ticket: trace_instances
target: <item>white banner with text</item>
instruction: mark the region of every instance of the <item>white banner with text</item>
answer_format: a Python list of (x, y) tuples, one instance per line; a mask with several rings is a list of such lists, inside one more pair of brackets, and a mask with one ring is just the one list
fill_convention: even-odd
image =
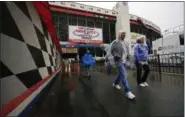
[(80, 26), (73, 26), (69, 25), (69, 42), (76, 43), (86, 43), (97, 44), (101, 44), (103, 43), (103, 39), (102, 30), (101, 28), (92, 28)]

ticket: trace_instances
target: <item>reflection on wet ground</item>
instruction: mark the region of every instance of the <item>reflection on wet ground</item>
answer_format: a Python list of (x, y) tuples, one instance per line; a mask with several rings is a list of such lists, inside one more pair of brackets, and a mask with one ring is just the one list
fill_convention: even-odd
[[(161, 73), (161, 77), (160, 74), (157, 72), (151, 71), (151, 72), (148, 79), (154, 82), (158, 82), (163, 83), (167, 85), (171, 85), (180, 87), (184, 87), (184, 75), (182, 74), (164, 73)], [(95, 72), (105, 73), (106, 71), (105, 67), (97, 67), (92, 70)], [(126, 70), (130, 73), (127, 73), (132, 76), (130, 77), (136, 77), (136, 71), (130, 70)], [(115, 73), (112, 73), (112, 75), (116, 75), (117, 74), (115, 70)]]
[[(151, 74), (148, 82), (151, 86), (146, 88), (141, 88), (136, 85), (136, 81), (134, 73), (129, 71), (128, 74), (128, 79), (132, 89), (133, 93), (136, 94), (137, 98), (135, 102), (130, 101), (126, 99), (123, 90), (118, 91), (112, 88), (112, 82), (116, 76), (114, 74), (109, 76), (104, 73), (92, 72), (92, 75), (90, 79), (86, 77), (73, 74), (70, 78), (66, 75), (59, 75), (51, 89), (47, 97), (41, 107), (38, 111), (35, 117), (48, 117), (52, 116), (69, 117), (116, 117), (139, 116), (145, 117), (156, 116), (183, 116), (184, 106), (183, 107), (184, 101), (184, 90), (183, 85), (184, 80), (180, 77), (178, 78), (180, 83), (175, 85), (174, 84), (166, 83), (165, 79), (164, 75), (162, 80), (155, 74)], [(178, 77), (172, 76), (173, 79)], [(169, 81), (173, 82), (174, 80)]]
[(105, 106), (101, 104), (98, 99), (94, 94), (93, 89), (94, 89), (93, 86), (94, 86), (93, 84), (93, 80), (90, 79), (90, 80), (84, 77), (80, 78), (79, 80), (81, 83), (83, 89), (83, 93), (85, 100), (89, 101), (87, 102), (89, 106), (89, 108), (91, 111), (92, 112), (88, 113), (88, 116), (91, 117), (91, 116), (94, 117), (109, 117), (109, 116), (104, 107)]
[(172, 74), (162, 73), (161, 75), (161, 79), (159, 73), (155, 72), (152, 72), (150, 75), (150, 80), (156, 82), (154, 81), (158, 82), (163, 83), (163, 84), (173, 86), (184, 87), (184, 75)]

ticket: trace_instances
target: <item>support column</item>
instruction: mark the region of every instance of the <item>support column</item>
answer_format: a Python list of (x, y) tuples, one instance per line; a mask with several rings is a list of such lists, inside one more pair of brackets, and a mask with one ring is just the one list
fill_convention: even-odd
[(112, 9), (118, 12), (117, 16), (116, 27), (116, 38), (118, 38), (118, 34), (120, 30), (122, 30), (126, 32), (126, 37), (125, 39), (129, 44), (130, 45), (129, 48), (131, 51), (131, 44), (130, 37), (131, 39), (130, 32), (130, 18), (129, 11), (128, 2), (117, 2), (116, 6)]

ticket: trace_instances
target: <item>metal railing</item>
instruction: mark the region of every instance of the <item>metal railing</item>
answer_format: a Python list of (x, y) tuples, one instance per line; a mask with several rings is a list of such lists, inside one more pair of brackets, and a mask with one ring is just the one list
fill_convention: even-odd
[[(184, 73), (184, 57), (179, 53), (174, 53), (170, 54), (164, 54), (150, 55), (149, 58), (148, 62), (150, 67), (151, 71), (159, 72), (159, 74), (164, 73), (170, 73), (179, 74), (183, 75)], [(101, 61), (96, 61), (96, 66), (93, 68), (105, 68), (104, 64), (105, 60), (99, 60)], [(130, 67), (127, 68), (130, 69)], [(133, 68), (132, 69), (133, 71)]]
[(170, 54), (150, 55), (149, 58), (149, 64), (152, 71), (156, 71), (163, 72), (171, 73), (184, 74), (184, 57), (179, 53), (174, 53)]
[(180, 24), (182, 25), (179, 25), (175, 27), (168, 29), (164, 30), (164, 32), (162, 32), (163, 36), (169, 35), (172, 34), (178, 34), (176, 33), (180, 34), (184, 32), (184, 24)]

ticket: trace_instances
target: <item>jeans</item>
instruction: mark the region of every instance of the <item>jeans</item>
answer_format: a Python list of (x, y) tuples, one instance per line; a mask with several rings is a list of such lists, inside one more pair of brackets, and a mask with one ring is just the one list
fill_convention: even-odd
[(119, 73), (115, 81), (114, 82), (115, 85), (118, 85), (120, 82), (121, 81), (124, 87), (126, 93), (130, 91), (130, 87), (128, 82), (126, 78), (127, 77), (126, 72), (126, 68), (125, 70), (126, 65), (124, 64), (121, 65), (117, 67)]
[(109, 64), (107, 67), (107, 73), (110, 74), (112, 70), (112, 66)]
[[(137, 74), (137, 83), (139, 84), (145, 82), (146, 82), (148, 76), (150, 72), (150, 68), (148, 64), (145, 64), (143, 65), (138, 62), (136, 62)], [(144, 69), (144, 73), (142, 77), (142, 67)]]
[(88, 74), (89, 74), (89, 71), (90, 65), (85, 65), (85, 73)]

